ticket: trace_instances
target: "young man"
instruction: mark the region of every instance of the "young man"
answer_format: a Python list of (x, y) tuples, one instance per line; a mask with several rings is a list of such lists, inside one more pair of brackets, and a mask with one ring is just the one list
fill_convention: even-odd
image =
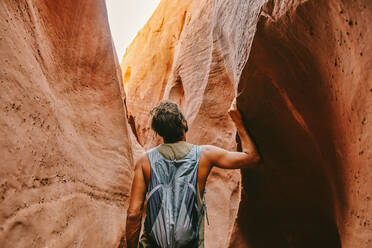
[(127, 213), (126, 230), (127, 248), (137, 248), (140, 234), (142, 213), (144, 202), (147, 197), (146, 216), (143, 233), (139, 245), (144, 248), (179, 248), (183, 247), (192, 248), (204, 247), (204, 214), (205, 210), (204, 195), (204, 190), (208, 176), (213, 166), (225, 169), (253, 168), (257, 166), (259, 161), (259, 156), (252, 141), (244, 128), (242, 119), (234, 101), (229, 111), (230, 116), (235, 123), (241, 142), (243, 152), (232, 152), (210, 145), (197, 146), (187, 143), (185, 135), (188, 129), (187, 122), (176, 104), (169, 102), (162, 102), (151, 111), (152, 119), (152, 129), (163, 138), (164, 143), (148, 151), (136, 162), (134, 180), (132, 186), (130, 203)]

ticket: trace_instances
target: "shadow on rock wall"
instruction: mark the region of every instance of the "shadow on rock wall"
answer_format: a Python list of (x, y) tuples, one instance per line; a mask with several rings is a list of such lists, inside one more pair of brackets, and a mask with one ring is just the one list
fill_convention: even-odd
[[(372, 233), (369, 225), (360, 222), (361, 214), (365, 220), (371, 219), (371, 211), (368, 207), (371, 184), (371, 174), (368, 170), (368, 157), (364, 154), (372, 146), (367, 139), (366, 119), (371, 118), (371, 94), (366, 80), (371, 78), (369, 70), (364, 71), (366, 65), (371, 63), (371, 59), (362, 56), (367, 53), (371, 55), (371, 47), (367, 45), (371, 38), (371, 32), (366, 30), (372, 7), (368, 1), (309, 1), (293, 8), (283, 11), (278, 1), (271, 1), (265, 6), (257, 28), (250, 55), (239, 84), (238, 108), (242, 111), (246, 124), (258, 145), (263, 158), (264, 166), (257, 175), (244, 170), (242, 174), (243, 193), (237, 222), (242, 241), (247, 243), (247, 247), (342, 247), (359, 247), (369, 247)], [(366, 173), (358, 179), (360, 170)]]

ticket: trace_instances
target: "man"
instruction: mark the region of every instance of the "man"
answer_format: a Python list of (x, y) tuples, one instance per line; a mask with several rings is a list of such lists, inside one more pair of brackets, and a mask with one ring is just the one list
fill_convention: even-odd
[(143, 205), (147, 197), (146, 217), (143, 234), (140, 241), (140, 247), (163, 248), (197, 248), (204, 247), (204, 215), (205, 211), (204, 190), (209, 173), (214, 166), (225, 169), (255, 168), (259, 161), (259, 156), (252, 141), (244, 128), (242, 119), (234, 101), (229, 111), (230, 116), (235, 123), (242, 147), (242, 152), (232, 152), (210, 145), (197, 146), (187, 143), (185, 135), (188, 129), (187, 122), (176, 104), (171, 102), (162, 102), (151, 111), (152, 119), (152, 129), (163, 138), (164, 143), (148, 151), (136, 162), (134, 180), (132, 186), (130, 204), (127, 212), (126, 233), (128, 248), (137, 248), (140, 234)]

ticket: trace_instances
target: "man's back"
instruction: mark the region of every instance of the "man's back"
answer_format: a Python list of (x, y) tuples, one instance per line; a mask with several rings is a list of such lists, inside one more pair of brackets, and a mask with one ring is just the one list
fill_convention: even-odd
[(174, 248), (185, 247), (204, 247), (204, 205), (198, 189), (198, 167), (201, 154), (201, 147), (181, 141), (169, 144), (164, 144), (152, 149), (147, 152), (148, 162), (143, 165), (150, 174), (144, 172), (147, 188), (147, 200), (146, 217), (144, 227), (143, 235), (141, 236), (140, 247), (170, 247)]
[[(182, 158), (190, 152), (194, 145), (183, 141), (178, 141), (180, 142), (162, 144), (157, 147), (156, 148), (163, 157), (169, 160), (177, 160)], [(198, 163), (198, 186), (200, 195), (202, 196), (204, 191), (205, 186), (205, 182), (209, 173), (208, 166), (206, 166), (206, 162), (204, 158), (201, 163), (202, 164), (201, 169)], [(150, 168), (150, 164), (147, 154), (141, 157), (143, 171), (145, 180), (147, 186), (150, 179), (151, 172)], [(203, 146), (200, 146), (201, 152), (200, 159), (202, 159), (203, 150)]]

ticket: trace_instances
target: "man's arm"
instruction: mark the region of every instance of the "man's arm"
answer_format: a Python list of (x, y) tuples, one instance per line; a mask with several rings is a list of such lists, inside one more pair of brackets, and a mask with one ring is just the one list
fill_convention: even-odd
[(138, 246), (139, 236), (141, 228), (141, 223), (143, 206), (146, 193), (147, 190), (143, 172), (142, 167), (144, 160), (148, 158), (144, 155), (136, 162), (135, 173), (131, 193), (130, 203), (129, 207), (127, 211), (126, 230), (127, 244), (127, 248), (137, 248)]
[(242, 152), (231, 152), (221, 148), (214, 146), (209, 145), (205, 145), (203, 148), (203, 152), (211, 165), (214, 166), (225, 169), (231, 169), (252, 168), (256, 168), (259, 163), (259, 155), (255, 152), (248, 152), (250, 153)]
[(236, 126), (238, 134), (240, 138), (242, 147), (242, 152), (232, 152), (213, 146), (204, 146), (203, 150), (204, 150), (207, 158), (213, 167), (215, 166), (226, 169), (252, 168), (256, 167), (259, 163), (260, 158), (255, 146), (249, 135), (245, 129), (243, 121), (240, 113), (237, 109), (235, 99), (229, 111), (230, 116), (234, 122)]

